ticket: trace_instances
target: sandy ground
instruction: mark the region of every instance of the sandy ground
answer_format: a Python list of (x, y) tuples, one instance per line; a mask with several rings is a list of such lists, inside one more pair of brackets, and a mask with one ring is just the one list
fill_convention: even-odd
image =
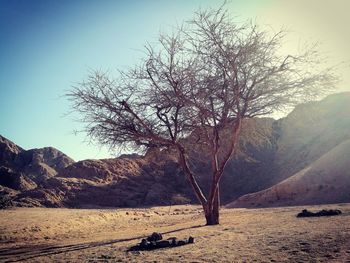
[[(157, 207), (146, 209), (64, 209), (22, 208), (0, 211), (0, 262), (26, 261), (31, 262), (350, 262), (350, 204), (306, 207), (314, 211), (322, 209), (341, 209), (344, 213), (339, 216), (315, 218), (296, 218), (296, 214), (304, 207), (272, 208), (264, 209), (221, 209), (221, 224), (217, 226), (204, 226), (204, 219), (198, 206)], [(180, 247), (159, 249), (154, 251), (126, 252), (129, 247), (137, 244), (141, 238), (155, 231), (163, 233), (164, 238), (173, 237), (184, 238), (192, 235), (195, 239), (195, 243)]]

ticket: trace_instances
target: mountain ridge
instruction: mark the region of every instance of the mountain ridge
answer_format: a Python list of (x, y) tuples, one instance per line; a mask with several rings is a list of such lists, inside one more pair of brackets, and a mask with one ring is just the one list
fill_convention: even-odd
[(350, 162), (341, 156), (350, 156), (350, 140), (341, 143), (314, 162), (294, 175), (275, 185), (265, 190), (250, 194), (244, 195), (226, 206), (227, 208), (250, 207), (266, 207), (300, 205), (312, 205), (332, 203), (345, 203), (350, 201)]
[[(51, 147), (37, 149), (25, 150), (0, 135), (0, 199), (9, 198), (15, 206), (81, 207), (131, 207), (138, 206), (180, 204), (197, 202), (173, 153), (168, 151), (152, 150), (143, 156), (134, 154), (107, 159), (74, 161), (63, 153)], [(330, 151), (350, 138), (350, 92), (331, 95), (320, 101), (298, 105), (287, 117), (277, 120), (266, 118), (249, 119), (244, 122), (242, 134), (239, 140), (237, 154), (231, 158), (225, 170), (220, 189), (223, 203), (232, 203), (247, 195), (268, 189), (286, 180), (314, 163)], [(204, 158), (196, 159), (193, 168), (205, 192), (210, 185), (209, 162)], [(293, 200), (285, 203), (292, 206)], [(248, 203), (239, 201), (249, 207)], [(260, 207), (265, 205), (260, 201)]]

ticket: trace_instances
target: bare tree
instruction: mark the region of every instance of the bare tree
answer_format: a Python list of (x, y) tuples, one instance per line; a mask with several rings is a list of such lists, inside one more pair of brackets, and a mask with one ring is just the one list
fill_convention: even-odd
[[(226, 10), (222, 7), (217, 10), (198, 11), (192, 20), (172, 34), (160, 35), (158, 43), (146, 45), (146, 56), (140, 65), (120, 73), (113, 81), (106, 73), (92, 72), (87, 80), (74, 87), (67, 95), (72, 102), (73, 109), (80, 113), (89, 136), (110, 147), (126, 147), (136, 150), (153, 147), (171, 149), (178, 153), (178, 161), (204, 210), (207, 225), (219, 224), (219, 211), (220, 205), (219, 186), (226, 164), (234, 153), (244, 119), (267, 115), (318, 95), (329, 89), (335, 80), (331, 70), (315, 71), (320, 62), (317, 51), (314, 46), (299, 54), (281, 55), (279, 51), (286, 34), (282, 31), (273, 33), (261, 29), (251, 22), (240, 24), (233, 23)], [(189, 153), (198, 150), (206, 152), (211, 161), (211, 186), (207, 194), (203, 191), (189, 163)]]

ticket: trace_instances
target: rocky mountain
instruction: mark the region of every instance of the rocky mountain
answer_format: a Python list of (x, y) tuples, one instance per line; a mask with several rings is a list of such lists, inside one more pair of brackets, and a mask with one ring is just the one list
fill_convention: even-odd
[[(6, 149), (6, 154), (18, 152), (21, 157), (15, 156), (2, 165), (5, 170), (12, 166), (13, 175), (25, 180), (25, 187), (21, 188), (19, 183), (0, 183), (3, 187), (3, 196), (10, 196), (13, 204), (21, 206), (74, 207), (101, 207), (163, 205), (197, 202), (177, 161), (177, 157), (172, 152), (155, 150), (149, 151), (145, 156), (135, 155), (123, 155), (116, 159), (86, 160), (75, 162), (67, 162), (66, 158), (57, 163), (49, 158), (41, 158), (41, 161), (24, 162), (22, 156), (31, 155), (31, 160), (37, 160), (37, 154), (29, 154), (35, 152), (44, 152), (48, 148), (25, 151), (4, 138), (2, 139), (14, 148), (18, 147), (18, 151)], [(240, 152), (230, 161), (222, 187), (222, 197), (225, 203), (252, 190), (261, 190), (264, 184), (252, 183), (261, 180), (267, 174), (254, 172), (262, 170), (268, 173), (269, 163), (274, 151), (275, 137), (272, 127), (274, 120), (266, 118), (250, 120), (244, 123), (245, 129), (240, 141)], [(194, 169), (199, 176), (199, 180), (204, 189), (209, 187), (208, 161), (204, 158), (197, 159), (193, 157)], [(241, 176), (249, 181), (241, 180), (240, 187), (235, 183)], [(241, 172), (231, 175), (231, 170), (237, 169)], [(0, 177), (9, 177), (4, 173), (0, 173)], [(16, 158), (21, 160), (16, 163)], [(233, 191), (231, 186), (236, 187)]]
[(37, 149), (25, 150), (15, 144), (9, 140), (5, 138), (0, 135), (0, 166), (5, 167), (13, 171), (13, 172), (20, 173), (31, 179), (37, 183), (41, 182), (43, 179), (48, 178), (54, 176), (61, 170), (74, 163), (72, 159), (58, 150), (52, 147), (48, 147)]
[[(119, 206), (137, 206), (182, 204), (196, 201), (191, 188), (187, 183), (185, 176), (177, 161), (177, 157), (172, 152), (156, 150), (149, 151), (145, 156), (128, 155), (113, 159), (93, 160), (86, 160), (74, 163), (59, 172), (56, 176), (46, 180), (45, 187), (45, 194), (48, 195), (48, 191), (54, 195), (59, 196), (60, 201), (52, 206), (84, 207)], [(260, 144), (254, 147), (255, 151), (248, 156), (256, 162), (248, 160), (247, 154), (242, 151), (231, 162), (231, 166), (243, 167), (245, 163), (251, 167), (251, 171), (266, 164), (262, 152), (266, 152), (270, 144)], [(197, 174), (200, 175), (199, 180), (204, 189), (208, 188), (209, 183), (208, 164), (206, 158), (193, 160), (197, 164), (193, 167)], [(272, 119), (263, 119), (251, 121), (245, 125), (250, 127), (251, 132), (259, 128), (264, 124), (270, 128), (273, 121)], [(225, 181), (228, 187), (223, 187), (223, 199), (227, 201), (232, 199), (235, 196), (229, 187), (230, 179)], [(246, 136), (242, 136), (241, 149), (248, 147), (248, 142), (242, 143)], [(271, 129), (265, 129), (264, 139), (271, 131)], [(44, 195), (41, 203), (46, 205)], [(247, 190), (239, 190), (247, 194)], [(37, 193), (37, 189), (31, 191)]]
[(307, 166), (338, 145), (350, 138), (350, 92), (331, 95), (320, 101), (303, 104), (296, 107), (287, 117), (280, 120), (278, 125), (280, 128), (280, 137), (278, 141), (278, 148), (275, 155), (275, 164), (277, 168), (274, 184), (275, 183), (289, 177)]
[(349, 167), (350, 155), (350, 92), (331, 95), (319, 102), (313, 102), (297, 106), (287, 117), (278, 121), (279, 135), (278, 142), (273, 164), (274, 168), (270, 180), (271, 185), (276, 185), (260, 192), (245, 195), (229, 204), (230, 207), (245, 207), (293, 205), (339, 202), (350, 202), (350, 194), (349, 186), (350, 178)]
[(310, 204), (308, 205), (331, 203), (344, 203), (350, 201), (350, 140), (341, 143), (325, 154), (317, 160), (292, 176), (277, 184), (265, 190), (250, 194), (245, 195), (239, 198), (235, 201), (227, 205), (227, 207), (257, 207), (280, 206), (301, 205)]
[[(249, 119), (244, 122), (242, 135), (239, 141), (239, 151), (228, 163), (221, 185), (221, 196), (224, 204), (236, 199), (230, 206), (267, 206), (309, 203), (313, 200), (319, 200), (319, 202), (350, 201), (346, 191), (339, 188), (349, 176), (341, 171), (346, 171), (346, 162), (350, 157), (347, 150), (350, 132), (350, 92), (332, 95), (321, 101), (299, 105), (286, 117), (277, 121), (270, 118), (261, 118)], [(26, 151), (5, 138), (0, 136), (0, 202), (20, 206), (75, 207), (102, 207), (160, 205), (179, 204), (197, 201), (188, 185), (174, 153), (167, 151), (151, 150), (144, 156), (135, 154), (122, 156), (113, 159), (74, 161), (54, 148), (35, 149)], [(192, 154), (191, 162), (200, 183), (206, 191), (210, 183), (209, 170), (210, 163), (205, 155)], [(324, 192), (335, 188), (344, 197), (337, 199)], [(321, 186), (312, 186), (318, 179)], [(321, 179), (316, 176), (320, 173), (326, 174)], [(304, 190), (301, 186), (307, 186), (307, 198)], [(331, 184), (333, 177), (339, 184)], [(336, 160), (331, 156), (337, 156)]]
[[(55, 148), (49, 147), (38, 149), (32, 149), (27, 151), (23, 149), (4, 137), (0, 136), (0, 195), (2, 198), (7, 197), (13, 198), (42, 187), (42, 184), (48, 179), (56, 175), (61, 170), (74, 163), (73, 160)], [(33, 204), (38, 204), (35, 200)]]
[(175, 162), (169, 159), (157, 160), (151, 160), (146, 157), (141, 157), (137, 159), (121, 157), (123, 158), (96, 160), (86, 160), (78, 162), (61, 171), (56, 177), (47, 180), (45, 188), (54, 191), (59, 190), (62, 195), (62, 205), (70, 207), (98, 207), (102, 206), (115, 207), (131, 207), (157, 204), (164, 205), (184, 203), (190, 202), (191, 193), (179, 168)]

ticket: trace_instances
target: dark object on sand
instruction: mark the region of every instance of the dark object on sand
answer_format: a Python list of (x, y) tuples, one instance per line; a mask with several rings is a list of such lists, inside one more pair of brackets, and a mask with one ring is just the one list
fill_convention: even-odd
[(127, 251), (129, 251), (150, 250), (169, 247), (175, 247), (184, 245), (194, 243), (194, 238), (190, 236), (188, 239), (179, 240), (175, 237), (168, 238), (167, 240), (162, 240), (162, 236), (161, 233), (154, 232), (154, 233), (146, 238), (147, 239), (142, 239), (140, 243), (137, 245), (132, 247)]
[(336, 209), (324, 210), (324, 209), (320, 211), (316, 212), (311, 212), (306, 209), (305, 209), (301, 211), (303, 212), (297, 214), (297, 217), (312, 217), (329, 216), (340, 215), (342, 212), (340, 210)]
[(146, 238), (149, 242), (162, 240), (162, 235), (161, 233), (153, 232), (151, 235)]

